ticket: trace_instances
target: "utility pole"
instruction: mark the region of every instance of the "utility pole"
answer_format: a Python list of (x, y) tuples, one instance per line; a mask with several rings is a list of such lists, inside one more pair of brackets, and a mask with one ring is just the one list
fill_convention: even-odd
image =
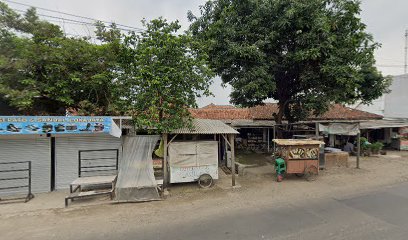
[(408, 54), (408, 30), (406, 30), (405, 33), (405, 46), (404, 50), (405, 49), (404, 70), (404, 74), (408, 73), (407, 72), (408, 64), (407, 60)]

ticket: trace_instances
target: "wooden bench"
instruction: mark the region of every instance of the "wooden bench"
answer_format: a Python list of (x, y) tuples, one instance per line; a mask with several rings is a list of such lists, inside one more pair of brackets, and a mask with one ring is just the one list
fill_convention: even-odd
[(96, 191), (92, 190), (94, 191), (78, 192), (76, 192), (72, 193), (66, 197), (65, 198), (65, 207), (67, 207), (70, 199), (72, 202), (73, 200), (78, 199), (86, 198), (95, 196), (108, 195), (109, 195), (112, 201), (113, 197), (113, 190), (105, 191)]
[(157, 188), (160, 193), (163, 192), (163, 179), (156, 179)]
[[(86, 198), (94, 196), (106, 195), (110, 195), (111, 199), (113, 198), (114, 189), (117, 177), (115, 174), (111, 176), (102, 176), (86, 177), (82, 177), (78, 178), (70, 184), (70, 194), (65, 197), (65, 207), (68, 207), (69, 200), (73, 201), (76, 199)], [(89, 188), (99, 189), (104, 186), (108, 185), (111, 187), (108, 189), (100, 190), (82, 191), (82, 189), (86, 187)]]

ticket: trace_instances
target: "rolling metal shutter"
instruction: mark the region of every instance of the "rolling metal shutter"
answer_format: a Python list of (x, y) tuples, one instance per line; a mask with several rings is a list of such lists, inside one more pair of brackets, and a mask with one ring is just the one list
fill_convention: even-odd
[[(32, 192), (35, 193), (46, 192), (50, 191), (51, 183), (51, 161), (50, 138), (32, 138), (30, 139), (0, 139), (0, 162), (30, 161), (32, 165)], [(21, 185), (26, 185), (27, 181), (25, 180), (19, 180), (12, 183), (1, 182), (2, 186), (0, 187), (7, 187), (6, 184)], [(16, 193), (27, 193), (27, 189), (21, 189), (11, 190), (8, 192), (3, 192), (3, 194)], [(17, 173), (11, 173), (15, 175)], [(12, 175), (7, 177), (13, 177)]]
[(78, 177), (78, 150), (89, 150), (112, 149), (119, 149), (119, 153), (121, 153), (121, 139), (108, 135), (96, 135), (90, 136), (56, 137), (55, 147), (56, 167), (56, 189), (65, 189), (69, 188), (69, 184)]

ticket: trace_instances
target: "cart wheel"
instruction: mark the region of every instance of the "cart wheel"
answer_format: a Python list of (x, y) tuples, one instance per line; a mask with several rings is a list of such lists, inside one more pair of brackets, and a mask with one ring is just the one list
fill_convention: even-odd
[(213, 182), (213, 178), (208, 174), (203, 174), (199, 177), (198, 181), (198, 185), (202, 188), (208, 188), (212, 186)]
[(305, 174), (303, 173), (296, 173), (295, 175), (300, 178), (303, 177), (304, 177)]
[(318, 171), (317, 167), (313, 165), (310, 166), (305, 169), (304, 175), (307, 181), (313, 181), (317, 179)]

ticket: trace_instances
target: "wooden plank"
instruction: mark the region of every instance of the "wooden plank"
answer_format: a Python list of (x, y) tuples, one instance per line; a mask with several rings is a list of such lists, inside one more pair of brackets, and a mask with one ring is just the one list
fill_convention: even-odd
[(112, 183), (117, 177), (117, 175), (113, 175), (109, 176), (100, 176), (86, 177), (82, 177), (78, 178), (71, 183), (71, 185), (85, 185), (89, 184), (90, 185), (105, 184)]

